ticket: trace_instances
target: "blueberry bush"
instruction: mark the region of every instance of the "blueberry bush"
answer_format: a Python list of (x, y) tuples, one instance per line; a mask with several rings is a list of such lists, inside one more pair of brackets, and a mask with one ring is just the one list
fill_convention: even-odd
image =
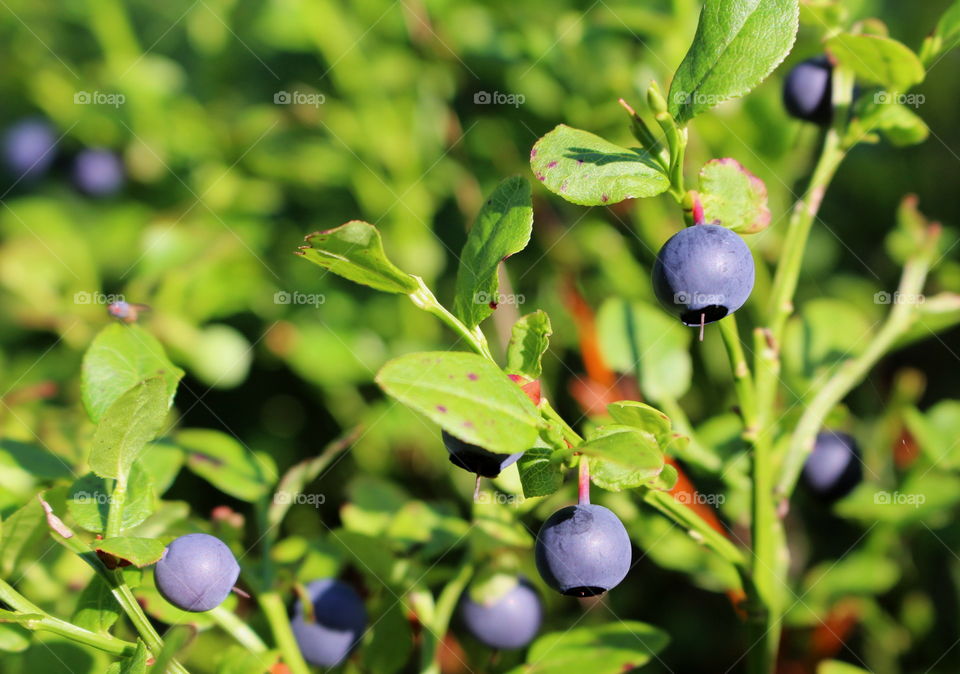
[(955, 382), (960, 304), (960, 231), (923, 215), (952, 216), (960, 2), (896, 3), (873, 0), (602, 0), (598, 3), (210, 1), (182, 7), (102, 0), (67, 8), (17, 2), (7, 6), (0, 202), (0, 672), (400, 673), (729, 672), (957, 672), (960, 619), (960, 409)]

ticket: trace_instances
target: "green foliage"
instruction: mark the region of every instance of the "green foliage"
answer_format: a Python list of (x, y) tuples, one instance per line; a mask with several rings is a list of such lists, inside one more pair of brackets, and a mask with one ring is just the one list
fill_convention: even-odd
[(139, 568), (151, 565), (160, 559), (166, 547), (164, 543), (155, 539), (131, 537), (114, 537), (102, 539), (96, 542), (95, 546), (98, 551), (111, 555), (117, 559), (129, 562)]
[(739, 233), (754, 233), (762, 231), (770, 225), (771, 215), (767, 202), (767, 189), (762, 181), (733, 159), (717, 159), (707, 163), (700, 171), (700, 193), (706, 223), (717, 222)]
[(663, 469), (664, 463), (663, 455), (655, 437), (646, 432), (639, 431), (631, 427), (612, 425), (598, 428), (596, 435), (579, 447), (579, 451), (589, 457), (591, 480), (603, 489), (614, 491), (639, 487), (657, 477)]
[(175, 443), (186, 452), (186, 467), (223, 492), (241, 500), (254, 502), (266, 495), (277, 479), (276, 467), (268, 456), (251, 451), (234, 438), (222, 432), (206, 429), (183, 429), (174, 434)]
[(526, 395), (499, 368), (483, 358), (474, 354), (451, 352), (409, 354), (390, 361), (377, 374), (376, 381), (387, 394), (415, 410), (463, 441), (500, 453), (513, 453), (526, 450), (533, 446), (542, 423), (536, 409)]
[(527, 665), (512, 671), (511, 674), (559, 674), (572, 669), (595, 672), (599, 674), (619, 674), (627, 668), (642, 667), (668, 645), (669, 639), (665, 633), (647, 624), (631, 621), (619, 621), (595, 627), (579, 627), (566, 631), (543, 635), (530, 647)]
[(531, 152), (531, 167), (537, 179), (552, 192), (575, 204), (590, 206), (612, 205), (627, 199), (649, 197), (662, 193), (670, 187), (670, 181), (664, 171), (648, 153), (619, 146), (591, 133), (561, 124), (537, 141)]
[[(89, 473), (73, 483), (66, 502), (69, 514), (79, 526), (91, 532), (102, 533), (106, 531), (112, 493), (112, 487), (105, 478)], [(150, 474), (135, 464), (129, 475), (126, 494), (121, 517), (121, 529), (133, 528), (145, 520), (154, 512), (154, 492)]]
[(681, 124), (685, 124), (695, 116), (723, 102), (744, 95), (763, 81), (785, 58), (793, 46), (798, 28), (799, 0), (706, 0), (693, 43), (671, 82), (668, 104), (671, 115)]
[(101, 416), (92, 440), (89, 463), (94, 472), (103, 477), (116, 478), (125, 478), (147, 444), (156, 437), (164, 425), (170, 403), (167, 383), (163, 377), (152, 377), (135, 385), (117, 398)]
[(522, 375), (537, 380), (542, 374), (542, 358), (549, 347), (549, 337), (553, 334), (550, 320), (547, 314), (541, 310), (522, 317), (513, 325), (510, 340), (507, 351), (507, 362), (504, 370), (510, 373)]
[(314, 233), (304, 238), (308, 245), (300, 248), (299, 253), (306, 259), (337, 275), (384, 292), (409, 294), (416, 291), (418, 286), (415, 280), (392, 263), (385, 254), (380, 234), (373, 225), (360, 221), (352, 221), (333, 229)]
[(533, 212), (529, 183), (523, 178), (515, 177), (504, 180), (486, 200), (468, 235), (467, 241), (461, 253), (457, 274), (454, 304), (454, 312), (468, 328), (473, 328), (491, 314), (499, 301), (498, 269), (501, 261), (524, 249), (529, 241), (533, 223)]
[(876, 35), (861, 35), (842, 33), (827, 39), (827, 47), (831, 54), (845, 67), (850, 69), (866, 82), (882, 86), (893, 92), (905, 92), (923, 81), (926, 73), (920, 60), (912, 50), (894, 39)]

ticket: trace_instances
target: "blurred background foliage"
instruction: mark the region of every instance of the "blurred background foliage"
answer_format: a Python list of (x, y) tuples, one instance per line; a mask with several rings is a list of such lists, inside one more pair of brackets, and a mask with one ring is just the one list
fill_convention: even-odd
[[(36, 180), (4, 175), (0, 213), (0, 430), (0, 513), (6, 519), (42, 483), (60, 477), (57, 465), (26, 464), (20, 447), (39, 444), (79, 465), (91, 429), (77, 404), (80, 355), (108, 319), (104, 299), (111, 294), (152, 307), (141, 320), (187, 373), (175, 404), (183, 426), (220, 429), (263, 457), (259, 469), (283, 470), (357, 424), (364, 428), (355, 445), (318, 483), (325, 506), (295, 505), (280, 554), (311, 559), (303, 576), (336, 572), (344, 561), (324, 532), (336, 525), (373, 535), (427, 521), (401, 507), (410, 498), (430, 500), (438, 546), (470, 515), (471, 479), (450, 468), (436, 428), (380, 395), (371, 376), (392, 355), (452, 346), (453, 338), (409, 303), (361, 288), (296, 261), (291, 254), (306, 233), (358, 218), (377, 224), (398, 266), (424, 277), (448, 302), (465, 233), (486, 194), (507, 174), (527, 176), (530, 147), (560, 121), (629, 144), (629, 127), (617, 98), (639, 104), (651, 78), (665, 84), (691, 42), (700, 8), (695, 0), (401, 0), (295, 0), (182, 2), (8, 0), (1, 12), (0, 124), (45, 117), (58, 137), (53, 168)], [(865, 447), (868, 483), (831, 512), (800, 496), (790, 520), (798, 592), (807, 592), (790, 613), (785, 659), (801, 662), (818, 648), (878, 671), (959, 671), (960, 649), (950, 650), (960, 626), (960, 526), (952, 522), (960, 496), (956, 443), (960, 425), (956, 372), (960, 347), (956, 329), (908, 346), (886, 361), (835, 416)], [(817, 373), (857, 346), (857, 339), (884, 315), (873, 294), (894, 289), (898, 273), (894, 228), (901, 197), (914, 192), (924, 213), (951, 226), (959, 220), (953, 184), (960, 153), (960, 53), (950, 53), (929, 71), (919, 111), (932, 130), (927, 143), (902, 150), (883, 143), (855, 149), (830, 190), (806, 259), (784, 376), (797, 403), (817, 384)], [(497, 346), (519, 313), (545, 308), (555, 327), (543, 385), (570, 421), (583, 415), (570, 389), (585, 370), (578, 347), (578, 321), (565, 290), (572, 281), (595, 311), (611, 296), (650, 303), (649, 267), (658, 246), (682, 225), (665, 196), (601, 210), (570, 206), (535, 185), (534, 241), (509, 263), (510, 285), (523, 304), (501, 306), (489, 330)], [(672, 643), (649, 671), (715, 672), (737, 667), (742, 638), (724, 591), (734, 583), (728, 571), (667, 522), (620, 493), (608, 497), (637, 542), (637, 568), (608, 600), (613, 615), (652, 622), (671, 633)], [(779, 104), (783, 67), (746, 99), (726, 104), (692, 124), (688, 176), (711, 157), (734, 156), (767, 183), (773, 227), (748, 239), (761, 261), (776, 262), (789, 207), (800, 192), (818, 141), (818, 130), (789, 120)], [(710, 332), (703, 343), (692, 342), (694, 382), (674, 393), (701, 435), (732, 471), (694, 476), (702, 492), (729, 494), (720, 512), (738, 535), (746, 509), (746, 470), (722, 343)], [(852, 17), (878, 16), (889, 25), (892, 36), (916, 48), (949, 3), (853, 0), (840, 3)], [(127, 175), (121, 192), (106, 198), (85, 197), (70, 186), (70, 161), (84, 147), (107, 148), (121, 155)], [(33, 600), (70, 611), (81, 563), (54, 552), (24, 578)], [(3, 656), (3, 671), (100, 671), (101, 659), (51, 639), (52, 647)], [(209, 489), (196, 472), (181, 472), (163, 497), (172, 503), (188, 500), (203, 520), (220, 504), (244, 511), (243, 497)], [(929, 495), (925, 508), (880, 509), (872, 494), (904, 485)], [(960, 248), (951, 249), (933, 276), (931, 291), (960, 291)], [(549, 627), (563, 628), (580, 617), (577, 603), (547, 594)], [(806, 24), (788, 64), (821, 52), (824, 26)], [(752, 325), (769, 289), (769, 266), (760, 263), (755, 294), (740, 321)], [(573, 495), (566, 490), (546, 502), (521, 505), (541, 517)], [(196, 671), (212, 671), (203, 650), (194, 649)], [(518, 489), (513, 468), (498, 481), (507, 492)], [(614, 619), (602, 609), (589, 613), (584, 623)], [(825, 635), (820, 620), (843, 625)], [(862, 550), (834, 564), (856, 542)], [(225, 536), (226, 519), (208, 525)], [(822, 646), (833, 635), (848, 645)]]

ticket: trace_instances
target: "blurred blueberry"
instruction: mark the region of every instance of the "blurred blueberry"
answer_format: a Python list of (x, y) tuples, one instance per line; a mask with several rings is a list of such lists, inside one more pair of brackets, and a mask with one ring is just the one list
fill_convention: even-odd
[(114, 153), (108, 150), (100, 149), (86, 149), (79, 153), (74, 160), (72, 175), (75, 186), (84, 193), (96, 197), (104, 197), (113, 195), (120, 190), (124, 182), (124, 167), (120, 158)]
[(519, 579), (515, 587), (501, 597), (490, 603), (474, 602), (467, 593), (463, 595), (460, 607), (460, 615), (465, 625), (476, 638), (493, 649), (509, 650), (523, 648), (533, 640), (539, 630), (543, 614), (543, 609), (538, 593), (526, 579)]
[(807, 459), (803, 469), (803, 479), (809, 490), (825, 501), (831, 502), (841, 499), (853, 490), (862, 479), (862, 464), (859, 450), (854, 439), (850, 435), (840, 432), (824, 431), (818, 434), (813, 451)]
[(339, 580), (328, 578), (314, 581), (307, 585), (307, 593), (313, 605), (314, 621), (308, 621), (301, 603), (297, 602), (291, 625), (295, 638), (304, 657), (310, 663), (324, 667), (333, 667), (342, 662), (357, 645), (363, 636), (367, 622), (367, 614), (362, 600), (352, 588)]
[(48, 170), (55, 158), (57, 137), (51, 125), (44, 120), (37, 118), (29, 118), (18, 122), (8, 128), (3, 137), (3, 161), (8, 171), (18, 179), (22, 178), (28, 180), (39, 178)]
[(788, 74), (783, 85), (783, 103), (787, 111), (792, 117), (824, 126), (830, 123), (832, 116), (832, 66), (826, 57), (816, 57), (797, 64)]

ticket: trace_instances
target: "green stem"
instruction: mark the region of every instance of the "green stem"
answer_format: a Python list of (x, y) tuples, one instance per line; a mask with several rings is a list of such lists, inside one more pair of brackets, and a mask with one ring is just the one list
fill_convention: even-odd
[(228, 634), (249, 651), (253, 653), (265, 653), (268, 648), (257, 633), (234, 613), (221, 605), (208, 612), (215, 622)]
[(127, 482), (127, 476), (125, 475), (116, 479), (112, 490), (110, 496), (109, 508), (107, 522), (104, 534), (105, 539), (120, 536), (122, 529), (122, 513), (126, 498)]
[(283, 657), (283, 661), (293, 674), (310, 674), (309, 668), (302, 655), (291, 627), (286, 608), (280, 595), (272, 591), (260, 593), (257, 598), (270, 626), (276, 643)]
[(465, 563), (459, 570), (457, 574), (444, 588), (440, 594), (433, 609), (429, 621), (423, 625), (426, 629), (422, 632), (421, 659), (421, 674), (440, 674), (440, 668), (437, 656), (440, 643), (447, 631), (458, 600), (463, 593), (474, 572), (473, 564)]
[(734, 379), (734, 384), (745, 426), (745, 437), (751, 437), (756, 434), (756, 404), (753, 380), (743, 349), (736, 320), (737, 315), (733, 314), (718, 321), (727, 351)]
[[(782, 499), (788, 498), (795, 486), (806, 457), (813, 448), (816, 436), (821, 429), (827, 415), (852, 389), (862, 381), (876, 364), (894, 345), (901, 335), (908, 331), (917, 317), (918, 309), (916, 304), (906, 301), (895, 304), (884, 324), (861, 354), (844, 362), (818, 391), (806, 408), (792, 435), (784, 460), (780, 478), (777, 484), (775, 495)], [(923, 249), (905, 264), (897, 296), (906, 299), (916, 297), (921, 294), (936, 248), (940, 233), (938, 228), (932, 230)]]
[(494, 362), (494, 360), (485, 337), (478, 326), (471, 330), (439, 302), (425, 283), (420, 277), (416, 277), (419, 289), (408, 296), (416, 306), (438, 317), (453, 330), (470, 344), (476, 352)]
[(694, 537), (740, 570), (748, 569), (747, 561), (742, 551), (738, 548), (726, 537), (714, 529), (693, 510), (675, 499), (670, 493), (660, 490), (647, 490), (643, 497), (645, 502), (652, 506), (680, 526), (687, 530)]
[(136, 644), (105, 634), (95, 633), (58, 618), (51, 616), (18, 593), (12, 586), (0, 579), (0, 600), (12, 607), (18, 613), (33, 617), (15, 623), (31, 631), (46, 631), (94, 648), (118, 657), (131, 656), (136, 649)]
[(542, 397), (540, 407), (541, 413), (543, 417), (556, 423), (560, 428), (564, 438), (570, 445), (571, 447), (575, 447), (583, 443), (583, 439), (553, 408), (548, 399)]

